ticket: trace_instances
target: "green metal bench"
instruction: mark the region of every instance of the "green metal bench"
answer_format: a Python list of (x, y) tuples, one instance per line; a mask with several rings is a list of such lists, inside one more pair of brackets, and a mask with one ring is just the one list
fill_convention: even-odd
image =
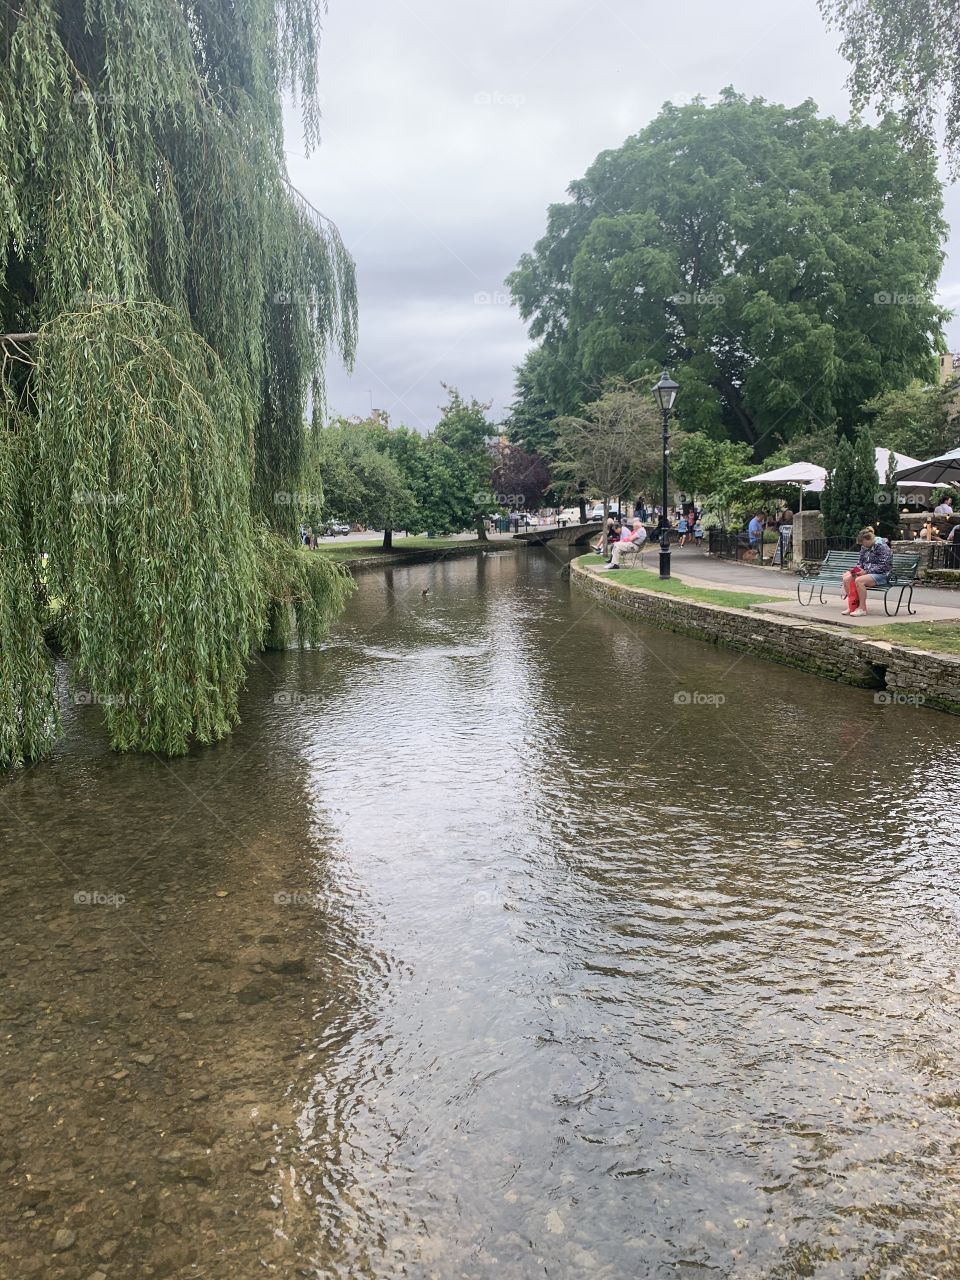
[[(797, 585), (798, 599), (801, 605), (811, 605), (815, 591), (819, 589), (819, 603), (826, 604), (823, 593), (825, 586), (842, 586), (843, 574), (859, 564), (859, 551), (836, 551), (830, 550), (814, 575), (803, 575)], [(920, 555), (894, 554), (888, 585), (871, 587), (870, 592), (882, 592), (885, 612), (890, 617), (898, 614), (906, 593), (908, 614), (915, 614), (912, 605), (912, 595), (920, 564)], [(896, 608), (891, 611), (889, 604), (890, 593), (899, 591)]]

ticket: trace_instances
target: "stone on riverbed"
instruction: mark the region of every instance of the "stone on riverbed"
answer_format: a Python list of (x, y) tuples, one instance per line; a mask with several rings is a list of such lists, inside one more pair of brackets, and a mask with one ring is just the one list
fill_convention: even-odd
[(280, 993), (281, 985), (275, 978), (267, 977), (256, 977), (242, 987), (236, 993), (238, 1001), (242, 1004), (251, 1005), (275, 998)]

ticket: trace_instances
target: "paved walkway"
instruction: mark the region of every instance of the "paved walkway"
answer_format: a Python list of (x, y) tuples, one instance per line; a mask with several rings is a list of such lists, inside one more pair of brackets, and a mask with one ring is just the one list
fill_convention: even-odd
[[(897, 618), (885, 615), (882, 600), (876, 597), (869, 599), (867, 617), (852, 618), (841, 614), (842, 604), (838, 590), (825, 592), (828, 604), (820, 605), (816, 592), (811, 606), (800, 605), (797, 598), (797, 576), (790, 570), (719, 559), (693, 547), (673, 548), (671, 559), (671, 571), (674, 576), (693, 585), (758, 592), (784, 598), (782, 602), (752, 606), (758, 610), (800, 618), (806, 621), (844, 626), (873, 626), (899, 622), (952, 621), (960, 622), (960, 591), (933, 587), (916, 587), (913, 599), (914, 616), (906, 613), (906, 601)], [(657, 548), (652, 546), (645, 553), (644, 568), (657, 571)], [(891, 596), (891, 605), (896, 603), (898, 592)]]

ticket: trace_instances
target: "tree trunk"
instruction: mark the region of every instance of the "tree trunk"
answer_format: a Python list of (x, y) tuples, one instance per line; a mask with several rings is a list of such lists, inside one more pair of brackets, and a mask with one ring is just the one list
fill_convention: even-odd
[(586, 504), (585, 497), (581, 495), (579, 499), (579, 508), (580, 522), (583, 524), (587, 522)]
[(483, 517), (478, 515), (476, 523), (478, 538), (479, 541), (484, 543), (489, 541), (486, 530)]
[(609, 512), (608, 500), (604, 496), (603, 503), (603, 522), (602, 545), (602, 553), (605, 560), (608, 554), (608, 527), (607, 520)]
[(382, 548), (385, 550), (390, 550), (393, 546), (393, 529), (385, 529), (384, 531)]

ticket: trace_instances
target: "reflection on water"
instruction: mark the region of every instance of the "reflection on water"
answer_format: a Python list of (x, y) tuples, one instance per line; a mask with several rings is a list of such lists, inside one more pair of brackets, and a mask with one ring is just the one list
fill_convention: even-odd
[[(439, 563), (362, 576), (347, 616), (323, 651), (270, 658), (253, 672), (240, 731), (229, 743), (175, 763), (110, 756), (84, 707), (56, 761), (3, 783), (5, 945), (2, 1172), (8, 1181), (0, 1275), (87, 1277), (99, 1266), (114, 1276), (625, 1277), (959, 1276), (956, 817), (960, 780), (951, 765), (957, 722), (626, 622), (569, 590), (548, 552)], [(119, 906), (73, 899), (96, 891), (126, 898)]]

